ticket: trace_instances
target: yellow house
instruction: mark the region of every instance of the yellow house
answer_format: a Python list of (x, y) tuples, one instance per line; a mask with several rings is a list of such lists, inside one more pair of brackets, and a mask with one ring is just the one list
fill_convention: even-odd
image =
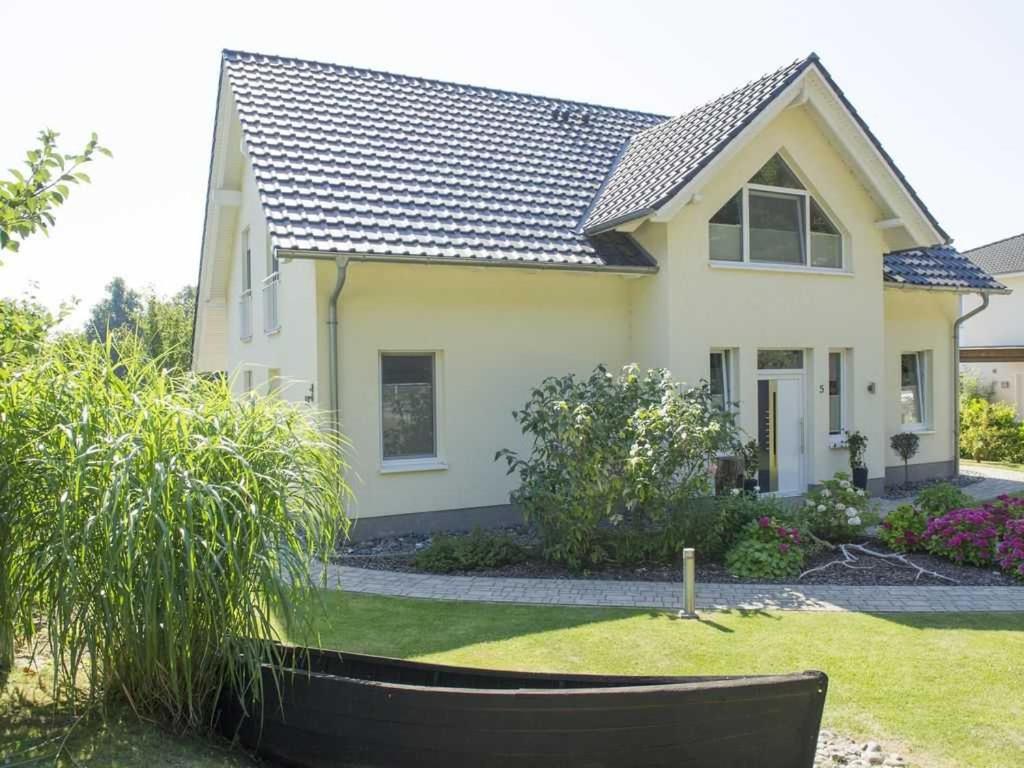
[(400, 530), (488, 525), (517, 518), (507, 499), (514, 482), (492, 458), (498, 448), (529, 448), (510, 414), (546, 376), (589, 373), (596, 365), (666, 367), (684, 384), (705, 380), (760, 446), (763, 491), (794, 496), (849, 465), (843, 435), (857, 429), (869, 438), (866, 458), (873, 491), (901, 467), (888, 439), (903, 429), (921, 434), (914, 477), (950, 475), (955, 470), (956, 334), (962, 294), (1003, 292), (1007, 289), (961, 255), (814, 54), (676, 118), (279, 57), (228, 51), (223, 54), (204, 233), (193, 355), (196, 370), (228, 372), (237, 390), (273, 391), (326, 412), (350, 439), (358, 537)]

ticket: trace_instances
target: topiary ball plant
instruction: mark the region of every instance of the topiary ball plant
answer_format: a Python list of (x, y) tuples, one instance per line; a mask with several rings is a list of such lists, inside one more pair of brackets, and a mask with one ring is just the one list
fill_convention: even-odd
[(919, 447), (919, 437), (916, 433), (910, 432), (901, 432), (892, 436), (890, 443), (891, 447), (900, 456), (904, 463), (905, 473), (905, 484), (909, 484), (909, 460), (915, 456)]

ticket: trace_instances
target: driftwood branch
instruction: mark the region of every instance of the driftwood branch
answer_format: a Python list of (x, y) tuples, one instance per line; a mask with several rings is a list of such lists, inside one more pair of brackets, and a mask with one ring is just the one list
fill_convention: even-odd
[(863, 555), (878, 558), (889, 562), (899, 567), (907, 568), (916, 571), (915, 582), (923, 576), (927, 576), (955, 584), (960, 584), (957, 580), (939, 573), (922, 567), (912, 562), (904, 555), (896, 553), (882, 553), (858, 544), (842, 544), (835, 546), (816, 538), (819, 543), (830, 549), (839, 551), (842, 556), (821, 566), (809, 569), (799, 575), (798, 581), (812, 573), (823, 571), (834, 566), (840, 566), (856, 570), (871, 568), (867, 565), (858, 565)]

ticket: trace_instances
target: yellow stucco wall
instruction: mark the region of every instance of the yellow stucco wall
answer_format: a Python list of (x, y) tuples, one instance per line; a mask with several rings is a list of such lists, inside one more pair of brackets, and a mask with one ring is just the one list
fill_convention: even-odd
[[(527, 446), (510, 412), (526, 402), (530, 389), (548, 376), (572, 372), (586, 376), (599, 362), (618, 368), (629, 359), (628, 277), (511, 268), (351, 263), (340, 307), (340, 348), (342, 427), (353, 446), (350, 456), (358, 514), (367, 516), (505, 504), (516, 481), (506, 476), (506, 464), (493, 461), (495, 451), (504, 447), (523, 449)], [(447, 470), (381, 474), (379, 354), (383, 351), (433, 351), (437, 353), (439, 455)], [(322, 265), (318, 272), (318, 293), (324, 297), (334, 285), (334, 266)]]

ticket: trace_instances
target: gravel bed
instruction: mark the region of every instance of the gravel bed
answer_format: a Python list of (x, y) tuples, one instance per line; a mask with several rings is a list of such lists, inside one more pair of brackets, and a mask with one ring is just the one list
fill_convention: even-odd
[(867, 768), (871, 766), (881, 766), (885, 768), (909, 765), (902, 756), (894, 752), (888, 752), (875, 741), (859, 742), (823, 729), (819, 735), (814, 768), (833, 768), (838, 765), (848, 768)]
[(987, 479), (980, 475), (962, 473), (955, 478), (926, 480), (887, 486), (883, 495), (877, 498), (888, 500), (898, 500), (912, 497), (922, 490), (931, 486), (944, 483), (954, 485), (961, 488), (969, 486)]
[[(721, 563), (702, 561), (698, 554), (696, 574), (699, 583), (762, 583), (865, 586), (919, 586), (952, 585), (947, 581), (927, 576), (916, 577), (916, 571), (879, 558), (863, 556), (854, 568), (835, 565), (807, 576), (797, 583), (794, 579), (750, 581), (733, 577)], [(562, 566), (533, 557), (525, 562), (493, 569), (450, 574), (518, 578), (563, 579), (595, 579), (617, 581), (649, 581), (682, 582), (681, 564), (653, 564), (627, 567), (611, 566), (575, 573)], [(430, 545), (432, 536), (424, 534), (410, 534), (405, 536), (365, 541), (344, 545), (333, 559), (336, 563), (375, 570), (425, 573), (413, 564), (416, 552)], [(994, 569), (958, 565), (946, 559), (927, 554), (914, 554), (907, 557), (915, 564), (954, 579), (964, 586), (1024, 586), (1024, 584)], [(528, 548), (536, 548), (536, 535), (524, 526), (500, 529)], [(808, 558), (805, 569), (821, 566), (837, 558), (833, 552), (820, 552)], [(892, 552), (879, 541), (867, 539), (859, 542), (880, 553)]]

